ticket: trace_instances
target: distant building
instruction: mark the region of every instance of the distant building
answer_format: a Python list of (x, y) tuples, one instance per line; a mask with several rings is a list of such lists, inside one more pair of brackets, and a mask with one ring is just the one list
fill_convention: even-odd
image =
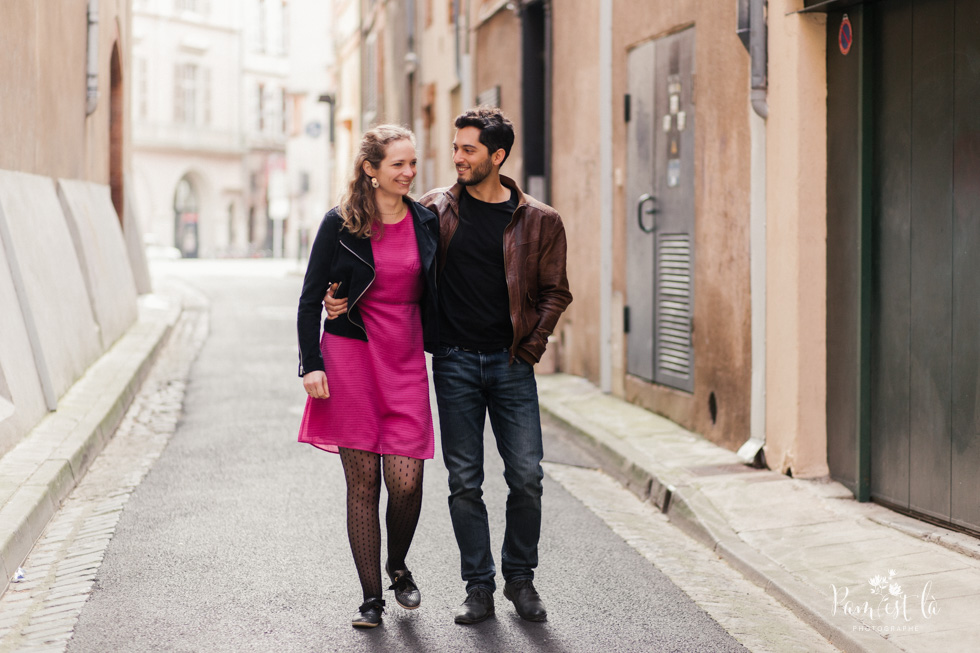
[(332, 3), (324, 0), (292, 0), (289, 6), (287, 24), (290, 37), (289, 59), (289, 73), (286, 86), (289, 123), (286, 157), (288, 172), (289, 214), (285, 223), (283, 255), (290, 258), (301, 258), (307, 255), (317, 228), (325, 212), (335, 204), (338, 188), (333, 181), (336, 132), (332, 121), (336, 100), (336, 86), (333, 80), (332, 65), (335, 55), (332, 37)]
[(135, 0), (133, 8), (134, 88), (132, 102), (134, 180), (138, 209), (150, 242), (178, 248), (185, 257), (253, 256), (271, 254), (276, 233), (271, 219), (277, 210), (288, 210), (288, 190), (284, 181), (288, 115), (288, 2), (281, 0)]

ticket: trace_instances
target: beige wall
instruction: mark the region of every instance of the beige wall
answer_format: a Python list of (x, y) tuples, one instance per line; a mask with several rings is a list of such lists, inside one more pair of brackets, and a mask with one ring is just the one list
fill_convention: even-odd
[(424, 8), (420, 8), (419, 34), (418, 45), (419, 67), (417, 73), (415, 124), (419, 147), (419, 175), (413, 192), (418, 196), (433, 188), (451, 185), (456, 178), (452, 162), (452, 142), (455, 130), (452, 123), (460, 109), (453, 102), (454, 89), (458, 93), (462, 80), (457, 78), (453, 26), (449, 21), (449, 4), (440, 2), (431, 4), (431, 14), (426, 16)]
[[(0, 23), (0, 42), (4, 43), (4, 61), (0, 71), (0, 133), (4, 133), (0, 156), (0, 168), (54, 177), (64, 177), (108, 184), (110, 59), (114, 40), (119, 39), (124, 88), (130, 77), (129, 48), (129, 2), (122, 0), (100, 2), (99, 53), (99, 102), (96, 110), (91, 116), (85, 116), (86, 94), (87, 4), (86, 0), (60, 0), (56, 4), (39, 0), (4, 3), (3, 19)], [(124, 168), (128, 167), (128, 145), (124, 151)]]
[[(670, 418), (724, 446), (735, 449), (748, 438), (751, 364), (751, 330), (749, 258), (749, 192), (750, 136), (748, 124), (748, 56), (734, 32), (735, 5), (689, 2), (657, 3), (657, 11), (651, 11), (648, 2), (622, 2), (614, 4), (613, 69), (614, 212), (613, 291), (613, 391)], [(623, 119), (623, 98), (627, 91), (627, 65), (629, 50), (641, 43), (692, 26), (696, 25), (695, 257), (695, 297), (694, 316), (695, 384), (693, 395), (625, 376), (625, 340), (619, 316), (626, 297), (626, 220), (630, 218), (625, 202), (626, 156), (626, 125)], [(562, 212), (569, 238), (569, 277), (574, 300), (562, 322), (562, 369), (599, 383), (599, 219), (599, 142), (589, 136), (599, 133), (598, 7), (592, 2), (577, 0), (554, 5), (554, 79), (552, 203)], [(718, 404), (717, 422), (711, 423), (707, 399), (713, 391)]]
[(598, 236), (600, 229), (600, 142), (593, 136), (599, 134), (599, 42), (598, 38), (599, 6), (590, 0), (570, 0), (552, 12), (553, 54), (553, 100), (551, 117), (552, 149), (551, 202), (563, 217), (568, 243), (568, 275), (573, 301), (559, 323), (560, 365), (562, 371), (587, 377), (595, 383), (599, 377), (599, 328), (600, 286)]
[(768, 275), (766, 460), (771, 468), (800, 477), (817, 477), (827, 475), (826, 436), (826, 109), (825, 16), (808, 14), (786, 14), (802, 7), (801, 0), (780, 0), (769, 5), (769, 50), (780, 55), (770, 57), (767, 194), (768, 213), (767, 256)]
[(513, 123), (517, 138), (509, 156), (501, 169), (501, 173), (514, 179), (523, 185), (523, 154), (521, 144), (522, 123), (521, 118), (521, 26), (519, 20), (511, 10), (504, 8), (497, 11), (484, 20), (488, 8), (496, 5), (492, 3), (483, 3), (483, 13), (477, 11), (473, 19), (475, 31), (474, 78), (474, 93), (479, 94), (498, 85), (500, 86), (501, 110)]

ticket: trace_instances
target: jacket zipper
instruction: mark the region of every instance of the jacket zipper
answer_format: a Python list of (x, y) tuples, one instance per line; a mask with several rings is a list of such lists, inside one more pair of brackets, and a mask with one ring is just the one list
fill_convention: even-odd
[(366, 329), (362, 326), (354, 323), (350, 316), (351, 311), (362, 296), (363, 296), (373, 283), (376, 277), (376, 271), (375, 267), (362, 258), (341, 240), (340, 244), (359, 260), (372, 269), (372, 280), (366, 285), (364, 290), (349, 304), (347, 313), (346, 313), (348, 321), (353, 325), (361, 329), (367, 339)]

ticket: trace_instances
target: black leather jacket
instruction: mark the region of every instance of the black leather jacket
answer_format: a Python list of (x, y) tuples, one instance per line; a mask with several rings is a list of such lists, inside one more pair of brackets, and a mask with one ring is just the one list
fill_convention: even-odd
[[(370, 238), (358, 238), (343, 229), (339, 211), (335, 206), (322, 220), (312, 247), (300, 298), (297, 319), (299, 350), (299, 377), (324, 368), (320, 345), (320, 319), (322, 312), (322, 302), (330, 283), (341, 282), (335, 297), (349, 299), (347, 313), (335, 319), (323, 321), (324, 331), (331, 334), (368, 341), (358, 301), (374, 280), (375, 272), (372, 246)], [(424, 280), (424, 290), (420, 301), (425, 351), (433, 351), (438, 345), (438, 307), (436, 295), (436, 273), (435, 258), (438, 239), (438, 221), (435, 214), (414, 201), (408, 201), (416, 236)]]

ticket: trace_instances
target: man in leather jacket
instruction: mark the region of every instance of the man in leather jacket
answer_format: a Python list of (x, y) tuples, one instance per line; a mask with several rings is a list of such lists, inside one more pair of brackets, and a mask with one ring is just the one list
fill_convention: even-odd
[[(509, 488), (501, 563), (505, 597), (513, 602), (520, 617), (530, 621), (545, 621), (547, 612), (533, 584), (541, 522), (542, 467), (542, 437), (533, 365), (539, 361), (560, 316), (572, 300), (566, 276), (566, 240), (561, 218), (554, 209), (524, 194), (514, 181), (499, 174), (514, 142), (513, 125), (498, 109), (478, 108), (466, 112), (455, 119), (454, 160), (458, 178), (455, 186), (430, 191), (419, 202), (438, 216), (437, 285), (440, 345), (433, 352), (432, 367), (440, 420), (441, 447), (449, 475), (451, 518), (460, 552), (462, 579), (466, 581), (467, 597), (454, 616), (457, 624), (478, 624), (494, 614), (495, 566), (491, 550), (487, 512), (482, 496), (485, 419), (488, 413)], [(329, 318), (346, 312), (346, 300), (325, 299)]]
[(571, 301), (566, 274), (566, 240), (561, 218), (554, 209), (524, 194), (513, 180), (498, 174), (514, 142), (513, 126), (498, 109), (479, 108), (460, 115), (455, 121), (454, 158), (458, 179), (453, 187), (430, 191), (419, 202), (439, 215), (439, 248), (437, 253), (440, 345), (433, 354), (433, 374), (440, 419), (441, 445), (449, 476), (451, 517), (461, 557), (461, 574), (467, 585), (467, 598), (455, 614), (457, 624), (479, 623), (494, 613), (495, 567), (491, 551), (486, 507), (482, 498), (484, 421), (487, 413), (506, 469), (504, 475), (509, 489), (501, 564), (505, 584), (504, 596), (513, 602), (521, 618), (531, 621), (545, 621), (547, 612), (533, 585), (541, 520), (542, 467), (542, 438), (533, 365), (540, 359), (559, 317)]

